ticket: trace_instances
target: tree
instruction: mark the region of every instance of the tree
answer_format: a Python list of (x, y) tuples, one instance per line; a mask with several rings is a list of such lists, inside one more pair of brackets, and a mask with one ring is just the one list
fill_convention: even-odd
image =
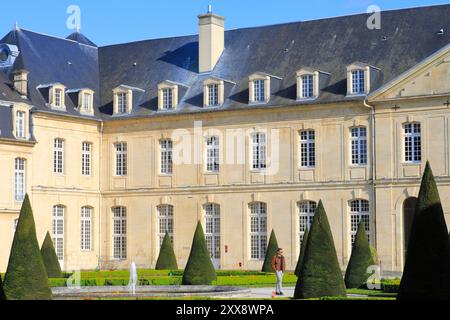
[(48, 300), (52, 299), (52, 293), (48, 285), (48, 279), (43, 260), (40, 251), (36, 235), (35, 224), (33, 214), (28, 195), (26, 195), (21, 209), (18, 223), (14, 237), (5, 278), (4, 289), (5, 294), (8, 300)]
[(304, 234), (300, 252), (299, 257), (295, 271), (295, 274), (298, 278), (300, 273), (300, 272), (303, 259), (304, 259), (304, 255), (306, 247), (307, 240), (309, 235), (309, 228), (307, 228)]
[(294, 299), (301, 299), (316, 298), (328, 296), (346, 296), (346, 290), (341, 270), (339, 264), (333, 239), (326, 212), (320, 200), (309, 232), (304, 255), (294, 295)]
[(158, 270), (177, 270), (178, 268), (177, 262), (172, 243), (169, 233), (166, 233), (162, 244), (160, 250), (159, 256), (156, 265), (155, 269)]
[(279, 247), (278, 244), (276, 236), (274, 230), (272, 230), (272, 231), (267, 248), (264, 263), (263, 262), (262, 272), (273, 272), (272, 265), (272, 260), (273, 258), (276, 254)]
[(403, 275), (400, 285), (398, 296), (398, 300), (411, 300), (422, 299), (437, 300), (450, 299), (450, 246), (448, 232), (440, 199), (439, 194), (430, 164), (427, 162), (424, 172), (415, 211), (415, 215), (412, 225)]
[(371, 249), (365, 229), (365, 224), (362, 220), (359, 225), (357, 233), (355, 238), (355, 242), (353, 245), (352, 252), (347, 268), (345, 276), (345, 280), (346, 288), (350, 289), (353, 288), (360, 288), (366, 285), (367, 280), (371, 274), (366, 273), (369, 266), (375, 265), (375, 263)]
[(213, 281), (217, 279), (216, 274), (207, 245), (204, 233), (201, 223), (199, 221), (194, 236), (190, 255), (183, 275), (182, 284), (185, 285), (211, 285)]
[(53, 242), (48, 231), (46, 236), (41, 248), (41, 253), (45, 267), (47, 272), (47, 276), (50, 278), (62, 278), (62, 273), (60, 265), (54, 248)]

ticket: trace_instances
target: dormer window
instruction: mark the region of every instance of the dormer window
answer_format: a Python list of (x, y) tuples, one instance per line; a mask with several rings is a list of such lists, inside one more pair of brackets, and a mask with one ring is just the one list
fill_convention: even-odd
[[(217, 107), (221, 106), (224, 102), (225, 80), (216, 77), (212, 77), (206, 80), (205, 80), (203, 84), (204, 88), (204, 107)], [(226, 81), (230, 84), (231, 82)]]
[(92, 107), (92, 94), (86, 92), (81, 95), (83, 96), (82, 103), (82, 109), (84, 113), (91, 113)]
[(50, 86), (50, 89), (48, 93), (49, 95), (49, 101), (50, 107), (60, 109), (65, 109), (65, 94), (66, 88), (61, 84), (55, 84)]
[(158, 109), (163, 111), (167, 111), (174, 110), (178, 104), (178, 97), (179, 85), (171, 81), (165, 81), (158, 85)]
[(124, 85), (120, 85), (120, 86), (114, 89), (113, 92), (114, 97), (114, 101), (113, 105), (114, 115), (124, 115), (132, 113), (133, 99), (133, 94), (139, 94), (145, 92), (144, 90), (137, 88)]
[(360, 62), (355, 62), (347, 67), (347, 86), (348, 90), (347, 94), (348, 96), (357, 95), (366, 95), (370, 93), (371, 86), (378, 78), (380, 73), (380, 69)]
[(355, 94), (364, 94), (365, 92), (365, 71), (361, 69), (357, 70), (355, 70), (351, 72), (352, 78), (352, 93)]
[(270, 102), (271, 92), (271, 84), (273, 81), (276, 85), (283, 79), (261, 72), (257, 72), (249, 77), (249, 104), (261, 104)]
[(305, 67), (297, 71), (297, 100), (305, 100), (318, 99), (320, 92), (328, 82), (330, 77), (329, 73), (310, 68)]
[(302, 91), (302, 95), (301, 93), (302, 98), (312, 98), (313, 96), (313, 87), (314, 89), (313, 80), (313, 75), (308, 74), (306, 75), (301, 76)]

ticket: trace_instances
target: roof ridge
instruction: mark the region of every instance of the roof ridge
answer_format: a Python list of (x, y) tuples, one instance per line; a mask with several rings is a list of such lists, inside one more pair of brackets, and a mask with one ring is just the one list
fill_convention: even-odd
[(98, 47), (82, 43), (76, 41), (71, 39), (64, 38), (60, 36), (52, 35), (43, 32), (39, 32), (24, 28), (20, 28), (17, 32), (24, 31), (32, 33), (39, 35), (57, 39), (79, 44), (93, 48), (98, 48)]

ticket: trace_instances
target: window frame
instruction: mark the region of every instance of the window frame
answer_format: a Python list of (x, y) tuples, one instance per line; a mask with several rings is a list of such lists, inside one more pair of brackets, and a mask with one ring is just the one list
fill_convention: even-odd
[(159, 252), (166, 234), (166, 233), (170, 233), (169, 234), (172, 244), (174, 243), (174, 206), (169, 204), (162, 204), (157, 206), (158, 231), (157, 234), (158, 240), (157, 242), (159, 245), (156, 252)]
[(82, 176), (86, 177), (90, 177), (92, 174), (92, 152), (93, 144), (90, 142), (84, 141), (86, 142), (82, 142), (81, 172)]
[(266, 101), (266, 96), (265, 87), (266, 79), (254, 79), (253, 81), (252, 79), (253, 85), (253, 102), (256, 103), (265, 103)]
[(58, 260), (62, 264), (65, 259), (65, 231), (66, 206), (60, 204), (53, 206), (52, 223), (52, 238), (55, 250)]
[(371, 238), (370, 203), (367, 199), (354, 199), (349, 202), (349, 213), (350, 225), (349, 223), (350, 228), (349, 232), (350, 236), (350, 243), (352, 246), (356, 238), (356, 235), (361, 219), (364, 219), (365, 226), (365, 230), (370, 244)]
[(361, 95), (366, 93), (366, 83), (365, 85), (366, 79), (366, 72), (363, 68), (358, 68), (356, 69), (351, 70), (351, 93), (355, 95)]
[(165, 175), (169, 176), (173, 174), (173, 168), (174, 170), (173, 161), (173, 141), (170, 139), (163, 139), (161, 140), (160, 141), (160, 175)]
[(65, 175), (65, 140), (61, 138), (56, 138), (54, 139), (53, 150), (53, 173), (61, 175)]
[[(409, 164), (413, 164), (422, 163), (422, 127), (420, 122), (413, 121), (411, 122), (407, 122), (402, 124), (403, 134), (403, 163)], [(407, 132), (407, 127), (410, 127), (409, 132)], [(415, 130), (418, 126), (418, 132)]]
[(207, 136), (205, 139), (205, 157), (206, 155), (205, 164), (206, 164), (205, 168), (205, 172), (208, 173), (219, 173), (220, 171), (220, 140), (219, 136), (212, 135), (214, 136)]
[(127, 221), (127, 208), (123, 206), (118, 206), (111, 209), (112, 213), (112, 259), (118, 261), (122, 261), (127, 260), (128, 253), (128, 249), (127, 228), (128, 228)]
[(14, 198), (16, 202), (23, 202), (26, 192), (26, 159), (22, 158), (15, 158), (14, 171)]
[(161, 89), (162, 91), (162, 110), (169, 111), (174, 109), (174, 89), (171, 87), (165, 87)]
[(206, 203), (203, 207), (204, 212), (205, 230), (205, 238), (207, 243), (207, 247), (209, 252), (212, 259), (219, 260), (221, 259), (221, 206), (216, 203)]
[(24, 140), (26, 139), (26, 112), (21, 110), (17, 110), (15, 113), (15, 136), (17, 139)]
[(251, 136), (251, 171), (263, 171), (267, 169), (267, 134), (264, 132), (254, 132)]
[(300, 168), (304, 169), (311, 168), (316, 168), (316, 130), (312, 129), (299, 130), (300, 152)]
[[(366, 126), (356, 126), (350, 128), (350, 162), (352, 166), (367, 166), (368, 162), (368, 139), (367, 135), (368, 131)], [(353, 134), (356, 133), (356, 135)]]
[(300, 76), (301, 88), (301, 98), (304, 99), (312, 99), (315, 97), (314, 92), (314, 74), (304, 74)]
[(250, 260), (256, 261), (260, 261), (264, 260), (266, 251), (267, 243), (267, 223), (268, 219), (267, 214), (267, 204), (263, 202), (254, 202), (249, 204), (249, 235), (250, 239), (249, 244), (250, 256)]
[(310, 229), (312, 224), (317, 207), (317, 202), (309, 200), (305, 200), (297, 202), (298, 218), (298, 231), (299, 241), (300, 247), (303, 243), (304, 239), (304, 235), (307, 229)]
[(118, 92), (116, 93), (117, 97), (117, 114), (121, 115), (129, 113), (128, 112), (128, 92)]
[(82, 252), (89, 252), (93, 250), (92, 241), (92, 231), (93, 227), (92, 223), (93, 219), (93, 208), (89, 206), (84, 206), (81, 208), (80, 225), (80, 248)]
[(114, 174), (115, 177), (124, 177), (128, 175), (128, 146), (127, 142), (118, 142), (114, 144), (115, 159)]

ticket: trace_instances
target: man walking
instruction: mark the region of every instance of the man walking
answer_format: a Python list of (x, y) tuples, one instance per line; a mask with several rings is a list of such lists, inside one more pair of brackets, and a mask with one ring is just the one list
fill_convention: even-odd
[(282, 287), (283, 275), (286, 268), (286, 260), (284, 256), (283, 255), (283, 249), (279, 248), (277, 251), (276, 255), (273, 257), (272, 262), (272, 269), (275, 271), (277, 279), (276, 294), (277, 295), (284, 295), (282, 291)]

